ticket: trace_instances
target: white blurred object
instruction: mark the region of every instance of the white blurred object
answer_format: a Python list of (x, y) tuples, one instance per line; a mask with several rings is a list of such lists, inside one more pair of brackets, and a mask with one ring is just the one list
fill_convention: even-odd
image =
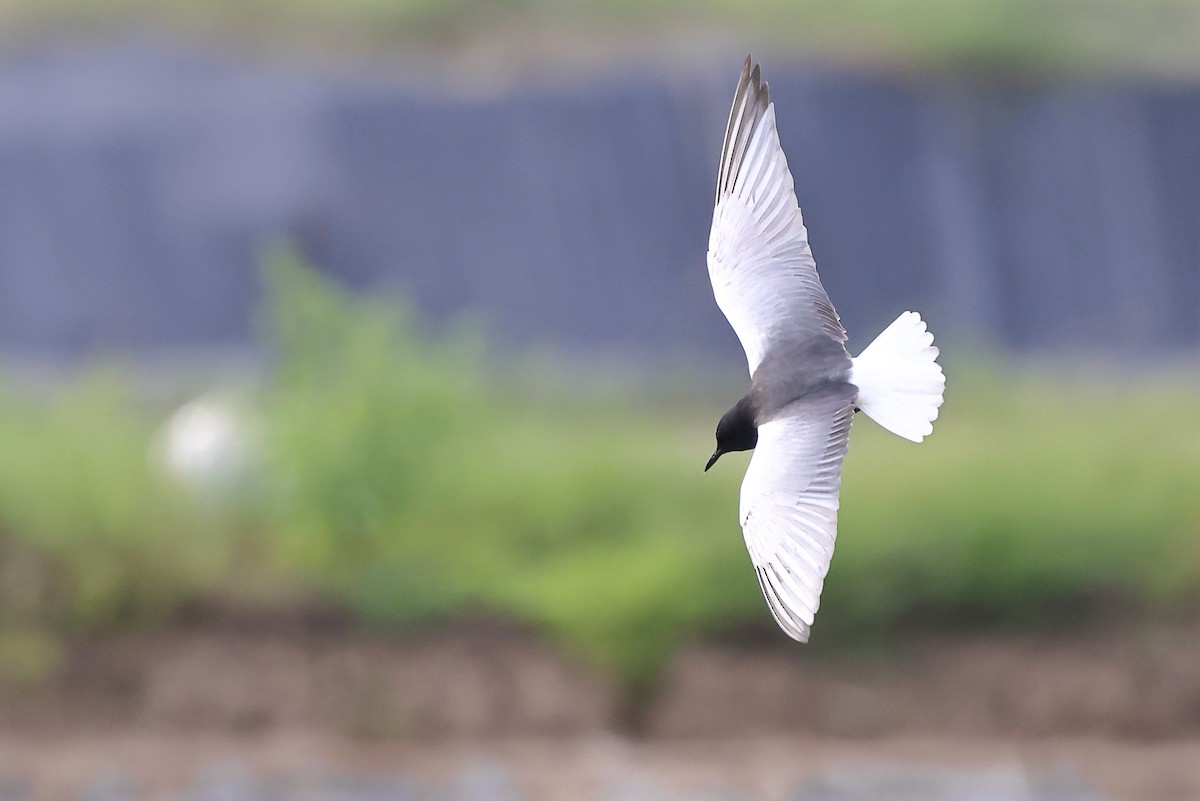
[(247, 489), (249, 480), (256, 475), (261, 453), (257, 428), (246, 406), (226, 396), (213, 394), (200, 397), (179, 408), (165, 423), (157, 448), (160, 462), (170, 476), (178, 482), (203, 495), (226, 499)]

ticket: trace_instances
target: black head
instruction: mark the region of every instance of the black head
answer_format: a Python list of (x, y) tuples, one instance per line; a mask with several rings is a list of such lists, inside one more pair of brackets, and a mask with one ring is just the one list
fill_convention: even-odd
[(750, 450), (757, 445), (757, 429), (754, 412), (748, 397), (744, 397), (734, 407), (724, 414), (718, 424), (716, 431), (717, 447), (705, 467), (706, 473), (723, 453)]

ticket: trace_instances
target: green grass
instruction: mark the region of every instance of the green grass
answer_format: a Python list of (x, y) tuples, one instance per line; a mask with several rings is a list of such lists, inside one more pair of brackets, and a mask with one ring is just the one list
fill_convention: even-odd
[(1195, 75), (1200, 72), (1200, 5), (1192, 0), (803, 0), (655, 0), (646, 3), (629, 0), (313, 0), (111, 0), (101, 4), (80, 0), (0, 0), (0, 27), (11, 39), (39, 32), (125, 31), (142, 26), (278, 49), (402, 52), (409, 48), (454, 47), (464, 43), (510, 41), (515, 52), (548, 54), (609, 48), (615, 61), (638, 49), (650, 54), (682, 49), (689, 36), (710, 43), (715, 29), (734, 50), (753, 48), (886, 64), (985, 71), (1056, 72), (1115, 68)]
[(1200, 597), (1194, 578), (1200, 570), (1200, 427), (1185, 411), (1197, 398), (1196, 384), (1164, 380), (1129, 390), (1115, 382), (1068, 381), (1058, 388), (1047, 379), (1004, 382), (969, 376), (956, 391), (953, 374), (949, 397), (935, 437), (914, 449), (869, 425), (859, 425), (844, 474), (842, 537), (826, 600), (832, 622), (883, 628), (895, 624), (1072, 622), (1090, 611), (1105, 615), (1186, 610)]
[[(16, 679), (54, 668), (56, 637), (160, 624), (189, 600), (285, 609), (318, 601), (383, 626), (433, 625), (457, 616), (498, 615), (523, 622), (644, 689), (672, 650), (686, 641), (747, 631), (778, 638), (758, 592), (735, 519), (744, 456), (729, 456), (704, 475), (715, 420), (740, 388), (735, 377), (725, 398), (695, 392), (668, 410), (661, 397), (555, 392), (549, 379), (529, 400), (491, 374), (477, 335), (430, 335), (399, 302), (354, 300), (285, 256), (267, 271), (274, 301), (263, 317), (275, 367), (250, 402), (263, 453), (236, 493), (193, 492), (164, 474), (154, 454), (166, 410), (140, 406), (118, 373), (94, 375), (46, 403), (0, 394), (0, 650)], [(1169, 619), (1192, 613), (1200, 596), (1200, 426), (1191, 410), (1200, 405), (1200, 387), (1194, 379), (1064, 380), (1028, 373), (959, 369), (951, 362), (947, 404), (934, 437), (917, 447), (858, 420), (845, 466), (839, 542), (811, 648), (880, 643), (909, 632), (949, 627), (1058, 626), (1111, 618)]]

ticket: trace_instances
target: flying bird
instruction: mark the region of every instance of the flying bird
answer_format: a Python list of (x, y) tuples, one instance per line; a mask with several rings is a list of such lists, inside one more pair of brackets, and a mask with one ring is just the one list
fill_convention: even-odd
[(858, 410), (897, 435), (918, 443), (930, 433), (942, 402), (945, 380), (931, 332), (918, 314), (906, 310), (856, 358), (845, 347), (847, 335), (819, 279), (791, 174), (778, 138), (774, 106), (760, 68), (748, 56), (737, 86), (722, 147), (707, 262), (715, 299), (743, 346), (751, 378), (749, 391), (718, 421), (715, 448), (705, 472), (726, 452), (754, 450), (741, 487), (739, 516), (745, 542), (769, 609), (780, 627), (795, 640), (807, 643), (834, 550), (842, 467), (853, 417)]

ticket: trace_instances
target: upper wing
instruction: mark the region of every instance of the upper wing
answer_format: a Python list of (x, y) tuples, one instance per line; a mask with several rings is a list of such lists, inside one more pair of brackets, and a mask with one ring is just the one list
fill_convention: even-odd
[(847, 339), (843, 327), (820, 282), (794, 191), (794, 182), (778, 140), (774, 111), (766, 83), (761, 82), (760, 67), (748, 57), (736, 91), (725, 137), (717, 180), (716, 203), (709, 242), (708, 269), (716, 300), (744, 347), (752, 376), (771, 343), (780, 340), (800, 340), (813, 335), (826, 335), (841, 343)]
[(841, 469), (853, 415), (852, 400), (832, 394), (804, 399), (788, 409), (788, 416), (759, 425), (757, 445), (741, 487), (740, 514), (744, 537), (764, 595), (776, 621), (790, 637), (807, 642), (833, 552), (836, 537)]

